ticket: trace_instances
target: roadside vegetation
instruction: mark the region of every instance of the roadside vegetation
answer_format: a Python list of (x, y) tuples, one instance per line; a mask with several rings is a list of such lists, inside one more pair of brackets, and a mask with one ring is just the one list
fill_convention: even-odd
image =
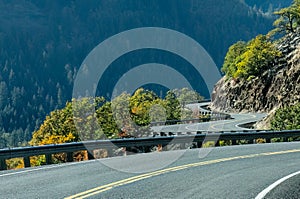
[[(118, 138), (121, 129), (125, 130), (131, 136), (140, 137), (142, 133), (148, 133), (150, 122), (156, 122), (168, 120), (174, 120), (200, 118), (199, 114), (191, 112), (183, 107), (184, 101), (194, 101), (204, 99), (199, 94), (186, 88), (180, 89), (170, 90), (163, 99), (157, 96), (154, 92), (140, 88), (132, 95), (123, 93), (115, 98), (111, 101), (107, 101), (102, 97), (96, 97), (95, 99), (85, 98), (78, 100), (73, 99), (73, 102), (68, 102), (63, 109), (53, 111), (46, 118), (44, 122), (37, 131), (34, 132), (30, 145), (37, 145), (56, 144), (68, 142), (73, 142), (86, 140), (107, 139), (111, 139)], [(76, 126), (79, 127), (82, 133), (78, 133)], [(94, 113), (88, 113), (94, 109)]]
[(278, 109), (275, 114), (271, 122), (271, 128), (275, 130), (291, 130), (300, 129), (300, 103), (296, 104), (296, 105), (288, 107)]
[[(67, 101), (71, 100), (74, 81), (82, 62), (91, 50), (101, 42), (118, 33), (135, 28), (146, 26), (165, 27), (181, 32), (197, 40), (208, 52), (217, 64), (221, 65), (228, 46), (239, 38), (246, 40), (261, 32), (266, 33), (272, 26), (272, 19), (258, 10), (262, 7), (265, 12), (269, 11), (268, 7), (271, 3), (275, 8), (285, 6), (286, 2), (282, 3), (277, 0), (246, 0), (246, 4), (238, 0), (215, 0), (211, 1), (199, 0), (174, 1), (170, 0), (164, 1), (157, 0), (144, 2), (139, 0), (128, 1), (124, 0), (87, 1), (83, 0), (69, 1), (37, 0), (5, 0), (0, 2), (1, 17), (0, 22), (0, 141), (0, 148), (24, 146), (31, 140), (33, 131), (37, 130), (45, 118), (51, 111), (63, 108)], [(196, 85), (200, 81), (189, 69), (189, 63), (183, 59), (170, 53), (158, 51), (153, 49), (145, 49), (126, 54), (114, 62), (106, 72), (99, 84), (104, 86), (98, 90), (100, 96), (111, 97), (107, 95), (120, 77), (133, 66), (154, 61), (174, 67), (174, 69), (182, 72), (192, 85)], [(199, 87), (196, 91), (205, 93), (207, 89)], [(257, 5), (257, 9), (251, 8)]]
[[(277, 110), (276, 110), (275, 114), (271, 120), (271, 129), (274, 130), (299, 130), (300, 128), (300, 103), (296, 103), (298, 104), (292, 106), (281, 108)], [(290, 141), (300, 141), (300, 137), (295, 137), (284, 140), (283, 138), (272, 139), (273, 142)]]
[(269, 38), (263, 35), (259, 35), (253, 39), (246, 43), (247, 42), (240, 41), (232, 45), (229, 49), (226, 55), (222, 70), (228, 78), (240, 78), (249, 80), (257, 76), (267, 69), (271, 68), (272, 64), (276, 57), (278, 57), (282, 54), (276, 48)]
[(273, 38), (277, 38), (284, 35), (288, 33), (292, 33), (296, 31), (300, 24), (300, 0), (294, 0), (293, 4), (290, 7), (284, 8), (273, 13), (278, 16), (273, 25), (275, 28), (266, 35), (259, 35), (253, 39), (247, 42), (239, 41), (231, 46), (230, 46), (228, 51), (225, 57), (223, 65), (221, 70), (225, 73), (227, 79), (239, 79), (250, 80), (265, 71), (272, 68), (275, 59), (281, 56), (281, 52), (276, 48), (275, 44), (276, 40), (271, 39)]
[[(89, 140), (106, 139), (112, 139), (126, 137), (138, 137), (149, 136), (150, 130), (150, 123), (171, 120), (176, 120), (198, 118), (202, 116), (184, 108), (184, 103), (188, 101), (196, 101), (203, 100), (202, 96), (195, 92), (186, 88), (180, 89), (169, 90), (164, 98), (158, 97), (154, 92), (140, 88), (132, 95), (127, 93), (123, 93), (115, 98), (111, 101), (106, 101), (103, 97), (75, 99), (71, 102), (67, 102), (66, 106), (62, 109), (52, 111), (46, 118), (38, 130), (33, 133), (32, 140), (28, 143), (33, 146), (52, 144), (56, 144)], [(44, 156), (40, 156), (31, 158), (31, 165), (43, 165), (46, 161)], [(54, 162), (62, 162), (66, 161), (66, 154), (54, 154), (52, 158)], [(86, 157), (85, 152), (78, 152), (74, 158), (78, 160), (78, 156)], [(95, 110), (94, 113), (90, 113), (90, 110)]]
[[(284, 36), (288, 34), (292, 34), (299, 30), (300, 22), (300, 0), (294, 0), (291, 6), (279, 10), (273, 13), (277, 18), (273, 24), (275, 28), (266, 35), (259, 35), (253, 39), (247, 42), (243, 41), (239, 41), (231, 46), (229, 48), (224, 60), (224, 63), (221, 70), (225, 75), (228, 80), (236, 80), (249, 81), (254, 78), (257, 77), (264, 72), (273, 68), (275, 60), (283, 55), (276, 47), (276, 42)], [(300, 129), (300, 104), (298, 104), (293, 106), (281, 108), (277, 110), (274, 116), (271, 120), (271, 128), (275, 130), (287, 130)]]
[[(102, 97), (77, 99), (73, 99), (72, 102), (67, 102), (64, 108), (52, 111), (46, 118), (38, 130), (33, 133), (32, 138), (29, 144), (35, 146), (39, 145), (56, 144), (88, 140), (105, 139), (111, 139), (128, 136), (139, 137), (144, 135), (148, 135), (151, 122), (157, 122), (167, 120), (175, 120), (197, 118), (203, 117), (198, 113), (194, 113), (184, 108), (184, 102), (189, 101), (196, 101), (204, 99), (198, 94), (185, 88), (180, 90), (177, 89), (169, 91), (163, 99), (151, 91), (140, 88), (132, 95), (127, 93), (123, 93), (115, 98), (111, 101), (107, 101)], [(268, 35), (260, 35), (247, 42), (239, 41), (231, 46), (226, 54), (222, 70), (228, 79), (237, 79), (250, 80), (265, 71), (272, 68), (274, 60), (282, 55), (276, 47), (273, 39), (274, 34), (279, 35), (295, 32), (300, 24), (300, 0), (294, 0), (293, 4), (274, 13), (278, 18), (274, 23), (275, 29), (271, 31)], [(272, 128), (277, 130), (292, 129), (300, 129), (300, 104), (294, 106), (280, 109), (276, 113), (272, 121)], [(45, 163), (45, 156), (31, 157), (31, 165), (41, 165)], [(19, 159), (9, 160), (9, 168), (14, 168), (23, 167), (23, 162)], [(52, 157), (55, 162), (63, 162), (66, 158), (65, 154), (56, 154)], [(78, 152), (75, 156), (85, 158), (87, 152)], [(92, 109), (96, 110), (92, 114), (87, 111)], [(82, 129), (81, 133), (78, 132), (77, 125)], [(226, 145), (231, 143), (222, 142), (221, 145)]]

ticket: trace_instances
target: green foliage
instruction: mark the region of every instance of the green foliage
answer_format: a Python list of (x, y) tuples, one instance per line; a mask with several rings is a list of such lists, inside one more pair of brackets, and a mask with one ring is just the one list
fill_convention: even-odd
[(283, 8), (281, 10), (274, 12), (274, 14), (279, 16), (280, 17), (276, 20), (275, 21), (273, 25), (276, 27), (275, 32), (287, 32), (285, 33), (291, 32), (295, 32), (296, 28), (299, 27), (300, 21), (300, 0), (294, 0), (293, 4), (289, 7)]
[(247, 44), (243, 41), (238, 41), (238, 42), (229, 47), (229, 49), (225, 57), (224, 63), (222, 69), (221, 69), (227, 76), (228, 77), (233, 77), (237, 71), (238, 70), (237, 65), (241, 58), (240, 56), (246, 51)]
[(258, 75), (265, 70), (269, 68), (272, 61), (278, 56), (280, 56), (280, 53), (271, 42), (265, 37), (267, 36), (259, 35), (257, 37), (249, 42), (247, 46), (247, 50), (241, 55), (241, 61), (237, 63), (237, 67), (238, 69), (235, 75), (236, 77), (240, 77), (247, 78), (251, 76), (256, 76)]
[(168, 91), (166, 96), (164, 100), (164, 107), (166, 111), (167, 120), (173, 120), (188, 119), (197, 118), (199, 115), (199, 113), (194, 113), (190, 110), (185, 108), (185, 104), (200, 101), (204, 99), (203, 96), (201, 96), (196, 92), (187, 88), (183, 88), (181, 89), (175, 89)]
[(7, 169), (17, 169), (24, 168), (24, 163), (23, 158), (14, 158), (6, 160)]
[(171, 90), (169, 91), (168, 91), (166, 96), (165, 97), (164, 103), (164, 107), (166, 111), (166, 116), (167, 120), (179, 120), (181, 117), (181, 105), (178, 99), (177, 98), (175, 93)]
[(161, 99), (159, 99), (157, 95), (153, 92), (152, 91), (144, 90), (143, 88), (139, 88), (130, 99), (129, 107), (130, 107), (131, 112), (133, 120), (137, 125), (142, 126), (149, 125), (151, 121), (150, 120), (150, 110), (153, 105), (158, 104), (162, 104)]
[(104, 139), (106, 138), (111, 139), (119, 137), (120, 129), (125, 129), (130, 135), (139, 136), (149, 131), (149, 124), (154, 121), (176, 120), (192, 115), (183, 106), (182, 102), (200, 100), (204, 98), (200, 95), (186, 88), (173, 90), (169, 91), (164, 99), (159, 98), (154, 92), (139, 88), (131, 97), (128, 93), (123, 93), (115, 98), (110, 102), (105, 101), (103, 97), (75, 99), (67, 103), (63, 109), (52, 111), (38, 130), (34, 132), (30, 144), (33, 145), (59, 144), (59, 143), (72, 142), (87, 140)]
[(99, 124), (103, 132), (105, 132), (106, 137), (109, 139), (115, 138), (118, 136), (119, 130), (114, 118), (112, 111), (111, 104), (111, 102), (106, 102), (99, 108), (96, 111), (97, 116)]
[[(1, 1), (1, 14), (10, 20), (6, 22), (0, 23), (0, 55), (0, 135), (2, 139), (0, 147), (7, 147), (20, 146), (32, 139), (32, 132), (42, 124), (45, 117), (53, 110), (63, 108), (66, 102), (71, 100), (73, 84), (78, 68), (88, 53), (102, 41), (117, 33), (147, 24), (154, 24), (160, 27), (166, 27), (179, 31), (185, 30), (184, 32), (197, 40), (211, 55), (219, 66), (228, 45), (237, 39), (247, 39), (261, 32), (267, 32), (272, 26), (272, 20), (252, 10), (239, 0), (230, 1), (226, 0), (218, 0), (219, 6), (212, 6), (212, 1), (197, 1), (193, 0), (181, 1), (149, 1), (146, 7), (144, 1), (134, 0), (129, 3), (125, 0), (115, 1), (92, 1), (87, 4), (85, 0), (71, 1), (36, 0), (24, 1)], [(136, 63), (146, 63), (151, 58), (166, 60), (168, 65), (182, 69), (181, 64), (168, 56), (151, 56), (147, 50), (139, 56), (133, 53), (133, 55), (120, 60), (122, 63), (115, 62), (120, 66), (119, 74), (112, 70), (108, 70), (106, 76), (108, 81), (103, 80), (108, 90), (101, 88), (101, 95), (108, 93), (118, 77), (128, 64), (128, 70)], [(197, 83), (197, 79), (190, 75), (193, 84)], [(266, 4), (260, 0), (256, 0), (258, 5)], [(191, 74), (186, 66), (186, 75)]]
[(170, 91), (173, 92), (175, 94), (177, 99), (181, 104), (185, 104), (191, 102), (200, 101), (204, 99), (202, 95), (201, 97), (200, 94), (194, 91), (187, 88), (184, 88), (180, 89), (174, 89)]
[(72, 109), (72, 105), (71, 103), (67, 103), (65, 108), (60, 110), (56, 110), (50, 113), (50, 115), (46, 117), (45, 121), (44, 122), (38, 130), (33, 133), (33, 136), (31, 141), (30, 142), (31, 145), (37, 145), (56, 144), (68, 142), (79, 141), (79, 137), (76, 131), (75, 125), (74, 125)]
[[(32, 139), (29, 143), (32, 145), (37, 145), (56, 144), (69, 142), (73, 142), (85, 140), (98, 139), (104, 137), (101, 129), (97, 128), (97, 119), (96, 115), (88, 114), (87, 115), (88, 111), (94, 108), (99, 104), (104, 102), (104, 98), (96, 98), (95, 100), (88, 98), (84, 98), (79, 100), (73, 100), (72, 102), (68, 102), (64, 108), (59, 110), (52, 111), (49, 116), (47, 116), (44, 122), (37, 131), (33, 133)], [(78, 133), (77, 128), (81, 129), (80, 130), (80, 134)]]
[(277, 28), (269, 32), (267, 36), (259, 35), (255, 38), (251, 40), (247, 43), (240, 41), (232, 45), (229, 49), (227, 53), (221, 70), (226, 74), (227, 78), (241, 78), (249, 80), (253, 79), (255, 77), (264, 71), (271, 68), (272, 61), (277, 57), (281, 56), (281, 53), (276, 49), (274, 45), (269, 38), (273, 35), (278, 32), (294, 32), (300, 23), (300, 0), (294, 0), (292, 5), (290, 7), (284, 8), (278, 11), (274, 12), (274, 14), (280, 17), (272, 24)]
[(73, 99), (72, 101), (72, 105), (74, 117), (69, 119), (72, 120), (73, 118), (76, 125), (78, 131), (79, 130), (80, 130), (79, 134), (79, 138), (81, 141), (88, 140), (103, 139), (105, 136), (103, 130), (104, 129), (99, 128), (96, 110), (95, 111), (96, 107), (100, 107), (105, 101), (103, 97), (98, 97), (94, 98), (84, 98), (77, 100)]
[(241, 78), (249, 80), (260, 74), (264, 71), (270, 68), (273, 60), (282, 54), (277, 50), (272, 42), (268, 40), (266, 36), (262, 35), (258, 35), (258, 36), (250, 41), (246, 45), (242, 42), (239, 42), (230, 47), (225, 59), (224, 64), (222, 69), (225, 73), (227, 77), (232, 78)]
[(271, 121), (271, 128), (275, 130), (289, 130), (300, 129), (300, 103), (296, 104), (296, 105), (284, 108), (278, 109), (275, 114)]

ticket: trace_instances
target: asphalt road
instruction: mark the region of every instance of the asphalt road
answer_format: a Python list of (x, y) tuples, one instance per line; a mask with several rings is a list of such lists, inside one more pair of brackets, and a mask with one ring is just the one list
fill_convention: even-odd
[(267, 199), (281, 198), (292, 199), (300, 198), (300, 189), (299, 191), (300, 185), (300, 174), (288, 179), (277, 186), (264, 197)]
[[(159, 126), (155, 126), (151, 127), (152, 130), (156, 132), (188, 132), (205, 131), (214, 132), (225, 131), (229, 131), (250, 130), (247, 128), (240, 126), (244, 124), (256, 122), (262, 120), (268, 114), (262, 113), (241, 113), (235, 114), (237, 113), (226, 113), (230, 115), (232, 119), (228, 120), (221, 120), (217, 121), (205, 122), (193, 124), (183, 124), (175, 125)], [(204, 103), (187, 104), (186, 107), (194, 111), (206, 112), (210, 112), (208, 110), (204, 108), (210, 104), (210, 102), (202, 102)]]
[(245, 114), (230, 114), (233, 119), (227, 120), (221, 120), (217, 121), (205, 122), (193, 124), (183, 124), (175, 125), (159, 126), (155, 126), (151, 127), (152, 130), (156, 132), (188, 132), (205, 131), (216, 132), (223, 131), (227, 131), (250, 130), (239, 125), (260, 121), (267, 115), (263, 113), (247, 113)]
[[(184, 151), (172, 151), (157, 153), (142, 154), (76, 163), (70, 163), (11, 171), (0, 171), (0, 198), (84, 198), (88, 196), (92, 198), (254, 198), (264, 189), (277, 180), (299, 170), (300, 160), (300, 143), (280, 143), (222, 147), (210, 149), (196, 149)], [(174, 162), (155, 171), (156, 166), (169, 161)], [(198, 157), (204, 152), (211, 152), (203, 158)], [(119, 169), (113, 169), (104, 165), (109, 165)], [(126, 170), (131, 172), (122, 172), (118, 170)], [(142, 170), (147, 171), (143, 173), (137, 173)], [(178, 158), (178, 154), (183, 155)], [(285, 194), (279, 191), (280, 194)]]

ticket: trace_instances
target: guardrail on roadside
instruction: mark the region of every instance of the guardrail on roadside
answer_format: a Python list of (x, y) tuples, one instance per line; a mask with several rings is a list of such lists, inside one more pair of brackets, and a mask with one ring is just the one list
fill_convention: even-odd
[(204, 99), (202, 100), (196, 100), (184, 101), (183, 103), (184, 105), (188, 104), (203, 103), (211, 102), (211, 99)]
[(224, 120), (231, 119), (231, 116), (228, 114), (217, 112), (210, 112), (206, 115), (209, 115), (209, 117), (197, 118), (188, 119), (176, 120), (170, 120), (162, 121), (152, 122), (151, 121), (150, 126), (157, 126), (168, 125), (181, 124), (194, 123), (198, 123), (210, 121)]
[[(237, 144), (237, 140), (249, 140), (251, 144), (255, 142), (253, 141), (260, 138), (265, 139), (267, 143), (270, 143), (272, 138), (285, 138), (287, 141), (287, 138), (298, 137), (300, 136), (300, 130), (293, 130), (289, 131), (259, 131), (255, 132), (251, 131), (247, 132), (229, 132), (209, 133), (199, 132), (195, 135), (168, 136), (141, 138), (118, 139), (114, 140), (103, 140), (89, 141), (73, 143), (69, 143), (54, 145), (35, 146), (29, 147), (24, 147), (4, 149), (0, 149), (0, 170), (7, 170), (6, 160), (13, 158), (23, 158), (25, 167), (30, 167), (30, 156), (45, 155), (46, 157), (46, 163), (51, 165), (52, 161), (52, 154), (61, 153), (67, 153), (67, 161), (69, 162), (73, 161), (73, 153), (75, 152), (89, 149), (90, 154), (93, 150), (102, 149), (111, 149), (113, 143), (114, 146), (115, 144), (115, 148), (126, 147), (130, 147), (153, 146), (158, 145), (167, 146), (172, 140), (172, 144), (196, 143), (198, 148), (202, 147), (203, 141), (218, 140), (214, 145), (219, 146), (219, 142), (222, 140), (226, 141), (230, 140), (233, 145)], [(94, 157), (90, 156), (88, 157), (92, 159)]]

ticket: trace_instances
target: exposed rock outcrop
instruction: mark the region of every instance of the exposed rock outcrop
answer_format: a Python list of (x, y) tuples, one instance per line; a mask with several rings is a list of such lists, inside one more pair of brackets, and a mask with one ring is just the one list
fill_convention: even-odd
[(227, 80), (225, 76), (216, 84), (212, 96), (212, 102), (211, 107), (219, 111), (242, 112), (270, 112), (276, 110), (277, 108), (295, 104), (300, 101), (300, 31), (296, 33), (287, 35), (278, 42), (277, 47), (283, 54), (282, 58), (275, 60), (273, 66), (259, 76), (249, 81), (245, 80)]

